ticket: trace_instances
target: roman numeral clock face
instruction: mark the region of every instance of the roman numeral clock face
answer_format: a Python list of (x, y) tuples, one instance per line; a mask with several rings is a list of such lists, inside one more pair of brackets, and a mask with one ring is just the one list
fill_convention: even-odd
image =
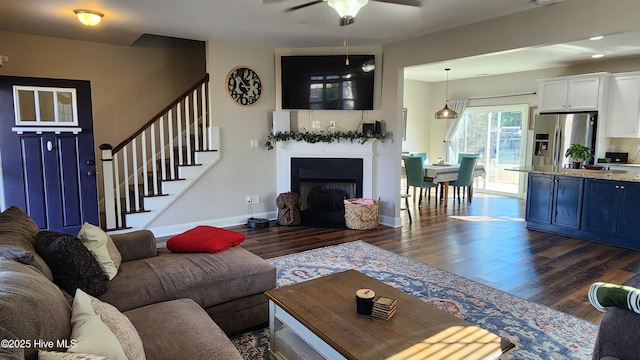
[(252, 69), (245, 67), (236, 67), (229, 72), (226, 82), (227, 92), (231, 98), (236, 104), (244, 106), (251, 105), (257, 102), (261, 96), (262, 86), (260, 78)]

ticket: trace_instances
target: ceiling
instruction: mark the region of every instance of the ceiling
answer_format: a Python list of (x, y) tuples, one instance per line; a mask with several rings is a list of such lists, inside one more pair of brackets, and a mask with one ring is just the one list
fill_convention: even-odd
[[(340, 20), (337, 12), (325, 3), (318, 4), (294, 11), (285, 11), (290, 7), (306, 3), (312, 0), (182, 0), (178, 1), (158, 0), (1, 0), (0, 5), (0, 30), (125, 45), (132, 45), (143, 33), (196, 40), (218, 39), (223, 41), (282, 48), (340, 46), (347, 32), (350, 45), (378, 45), (534, 8), (535, 0), (418, 0), (423, 6), (417, 7), (371, 1), (357, 14), (355, 24), (344, 27), (339, 26)], [(84, 27), (76, 20), (73, 10), (78, 8), (97, 10), (105, 14), (103, 22), (95, 28)]]
[[(359, 11), (354, 24), (344, 27), (339, 26), (339, 18), (335, 10), (322, 3), (294, 11), (286, 11), (289, 7), (302, 4), (310, 0), (191, 0), (171, 1), (163, 0), (1, 0), (0, 5), (0, 31), (24, 33), (129, 46), (145, 46), (143, 39), (148, 39), (148, 35), (204, 41), (210, 39), (256, 46), (277, 48), (330, 47), (341, 46), (344, 38), (348, 37), (350, 45), (380, 45), (535, 8), (540, 0), (420, 0), (423, 6), (417, 7), (372, 1)], [(515, 50), (408, 69), (405, 74), (409, 78), (430, 81), (443, 81), (446, 75), (443, 68), (451, 68), (450, 79), (481, 76), (561, 66), (569, 62), (582, 61), (596, 51), (602, 51), (608, 57), (640, 54), (640, 34), (620, 34), (597, 42), (588, 41)], [(73, 12), (77, 8), (97, 10), (105, 14), (103, 22), (95, 28), (85, 27), (78, 22)], [(550, 6), (562, 0), (549, 0)]]
[[(523, 48), (442, 62), (405, 68), (405, 78), (415, 80), (431, 82), (445, 81), (447, 74), (444, 68), (450, 68), (449, 79), (453, 80), (495, 75), (559, 67), (588, 62), (595, 62), (619, 57), (636, 56), (640, 55), (640, 31), (606, 35), (600, 40), (586, 39), (569, 43)], [(596, 54), (603, 54), (601, 58), (591, 58)]]

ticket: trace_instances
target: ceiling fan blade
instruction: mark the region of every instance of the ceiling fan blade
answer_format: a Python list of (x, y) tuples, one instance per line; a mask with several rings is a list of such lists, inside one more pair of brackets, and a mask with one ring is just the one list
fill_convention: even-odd
[(372, 1), (388, 3), (393, 4), (404, 5), (418, 7), (422, 6), (422, 4), (420, 0), (370, 0)]
[(316, 0), (303, 4), (291, 7), (288, 9), (286, 10), (288, 11), (292, 11), (297, 10), (310, 6), (318, 4), (324, 2), (324, 0)]

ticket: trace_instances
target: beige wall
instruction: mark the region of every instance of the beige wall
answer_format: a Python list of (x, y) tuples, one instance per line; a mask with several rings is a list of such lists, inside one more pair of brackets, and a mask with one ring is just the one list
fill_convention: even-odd
[(9, 57), (9, 62), (0, 67), (0, 75), (88, 80), (91, 82), (95, 140), (96, 147), (103, 143), (110, 143), (115, 146), (166, 106), (171, 101), (181, 94), (205, 74), (205, 54), (204, 43), (200, 46), (164, 47), (130, 47), (6, 32), (0, 32), (0, 53)]
[[(435, 143), (432, 139), (432, 130), (434, 119), (434, 113), (438, 110), (432, 111), (433, 105), (431, 100), (433, 93), (433, 84), (427, 82), (411, 80), (406, 80), (404, 83), (404, 90), (403, 107), (407, 109), (406, 140), (402, 142), (402, 150), (408, 152), (427, 152), (430, 159), (435, 159), (439, 156), (436, 156), (430, 146)], [(401, 130), (398, 134), (402, 134)]]
[[(252, 209), (254, 217), (267, 217), (275, 214), (276, 185), (275, 172), (275, 151), (264, 150), (264, 141), (270, 129), (270, 123), (275, 106), (274, 48), (251, 47), (227, 43), (212, 39), (207, 42), (207, 71), (210, 75), (210, 105), (213, 124), (221, 127), (221, 160), (165, 212), (152, 223), (151, 227), (162, 234), (185, 230), (197, 224), (208, 224), (214, 226), (226, 226), (244, 223), (251, 214), (245, 202), (245, 196), (260, 195), (260, 203), (253, 205)], [(262, 82), (262, 95), (258, 102), (250, 106), (239, 106), (228, 97), (225, 88), (226, 77), (230, 70), (238, 66), (246, 66), (255, 70)], [(260, 148), (250, 148), (250, 139), (259, 139)]]

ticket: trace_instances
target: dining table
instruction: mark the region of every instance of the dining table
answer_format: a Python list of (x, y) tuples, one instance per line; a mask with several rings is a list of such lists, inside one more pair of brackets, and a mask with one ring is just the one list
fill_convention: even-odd
[[(444, 199), (444, 204), (445, 208), (447, 205), (449, 182), (457, 180), (458, 176), (458, 172), (460, 167), (460, 163), (446, 163), (444, 164), (424, 164), (423, 167), (425, 171), (425, 180), (438, 184), (442, 184), (444, 188), (443, 190), (444, 194), (440, 199)], [(474, 170), (473, 177), (485, 177), (486, 174), (485, 169), (483, 164), (477, 164)]]

